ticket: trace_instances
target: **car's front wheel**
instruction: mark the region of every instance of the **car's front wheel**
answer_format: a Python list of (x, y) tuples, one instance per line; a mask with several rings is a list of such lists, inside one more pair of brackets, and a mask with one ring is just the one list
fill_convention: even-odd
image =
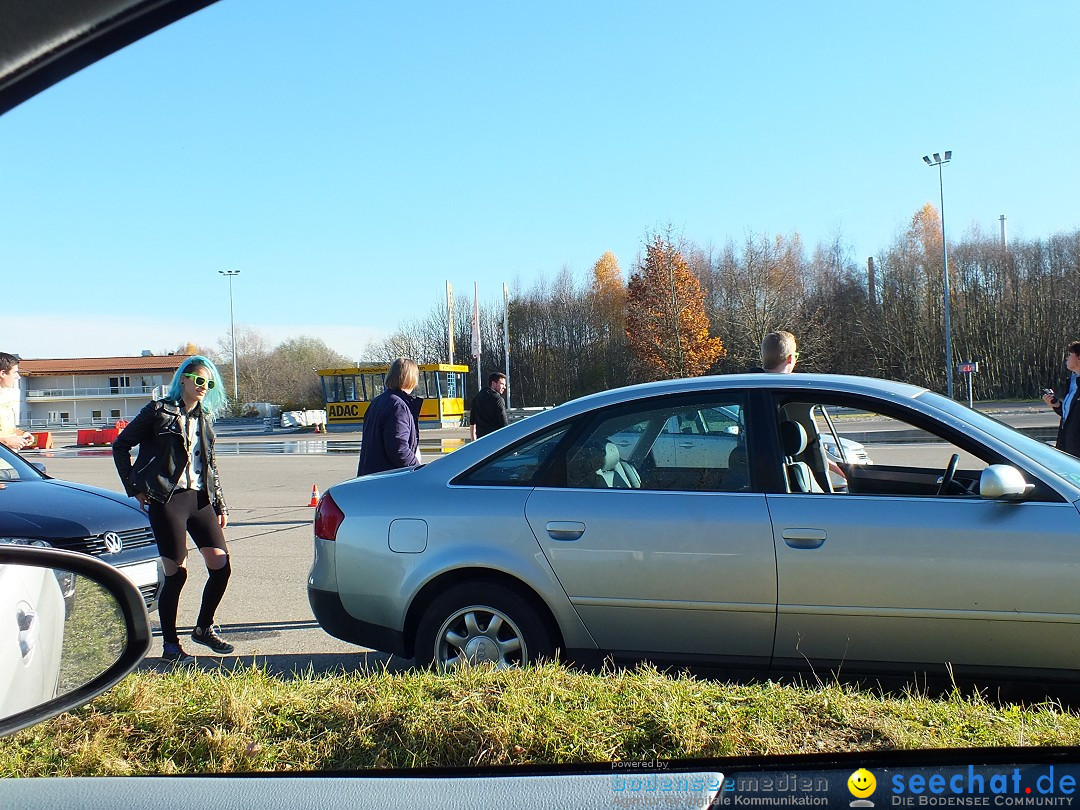
[(416, 663), (421, 666), (433, 666), (439, 669), (449, 669), (464, 665), (488, 662), (499, 668), (527, 665), (553, 653), (551, 636), (543, 621), (529, 601), (506, 587), (495, 583), (465, 583), (453, 587), (435, 599), (424, 613), (418, 627), (416, 641)]

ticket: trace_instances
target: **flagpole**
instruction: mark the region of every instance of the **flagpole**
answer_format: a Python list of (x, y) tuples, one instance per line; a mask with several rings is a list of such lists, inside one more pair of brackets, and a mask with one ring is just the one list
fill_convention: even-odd
[(454, 324), (453, 301), (453, 293), (451, 284), (447, 279), (446, 286), (446, 291), (448, 315), (448, 363), (453, 365), (454, 359)]
[(472, 351), (476, 364), (478, 393), (483, 388), (481, 380), (481, 342), (477, 283), (474, 280), (474, 292), (472, 326)]
[(504, 307), (503, 331), (504, 345), (505, 366), (506, 384), (506, 406), (509, 411), (510, 405), (510, 353), (508, 331), (508, 287), (506, 283), (503, 283)]

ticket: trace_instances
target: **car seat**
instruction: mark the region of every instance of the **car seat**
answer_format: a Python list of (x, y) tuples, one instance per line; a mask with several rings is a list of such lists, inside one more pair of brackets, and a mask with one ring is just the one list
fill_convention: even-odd
[(728, 468), (723, 477), (723, 490), (728, 491), (741, 491), (750, 489), (750, 474), (747, 450), (745, 444), (740, 443), (731, 450), (728, 460)]
[(567, 468), (567, 484), (572, 487), (579, 488), (605, 488), (610, 485), (602, 479), (601, 472), (606, 455), (604, 445), (593, 443), (581, 447), (568, 459)]
[(823, 493), (823, 490), (816, 480), (809, 465), (802, 461), (798, 461), (797, 457), (805, 451), (807, 446), (807, 436), (804, 428), (800, 423), (790, 420), (785, 420), (779, 424), (782, 447), (785, 458), (785, 469), (788, 491), (794, 493)]
[(611, 442), (606, 442), (605, 451), (602, 467), (596, 472), (608, 488), (621, 488), (640, 489), (641, 483), (640, 477), (636, 469), (630, 464), (622, 460), (617, 446)]

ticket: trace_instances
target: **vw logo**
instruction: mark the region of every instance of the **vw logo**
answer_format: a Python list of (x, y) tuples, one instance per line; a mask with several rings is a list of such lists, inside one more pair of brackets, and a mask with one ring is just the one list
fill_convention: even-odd
[(123, 547), (123, 542), (120, 536), (116, 533), (111, 531), (105, 533), (102, 537), (105, 546), (106, 552), (112, 554), (119, 553)]

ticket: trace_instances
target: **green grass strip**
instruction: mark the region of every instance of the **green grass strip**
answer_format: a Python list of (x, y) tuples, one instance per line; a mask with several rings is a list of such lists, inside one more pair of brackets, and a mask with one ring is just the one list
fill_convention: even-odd
[(1074, 745), (1080, 742), (1080, 716), (1051, 701), (1033, 706), (999, 705), (974, 694), (932, 698), (911, 691), (884, 696), (846, 685), (792, 686), (773, 683), (735, 684), (662, 673), (650, 667), (591, 674), (555, 664), (509, 672), (477, 667), (446, 675), (423, 671), (278, 677), (256, 667), (230, 672), (185, 668), (166, 673), (138, 672), (89, 705), (0, 741), (0, 777), (175, 774), (601, 762), (836, 751), (1015, 745)]

